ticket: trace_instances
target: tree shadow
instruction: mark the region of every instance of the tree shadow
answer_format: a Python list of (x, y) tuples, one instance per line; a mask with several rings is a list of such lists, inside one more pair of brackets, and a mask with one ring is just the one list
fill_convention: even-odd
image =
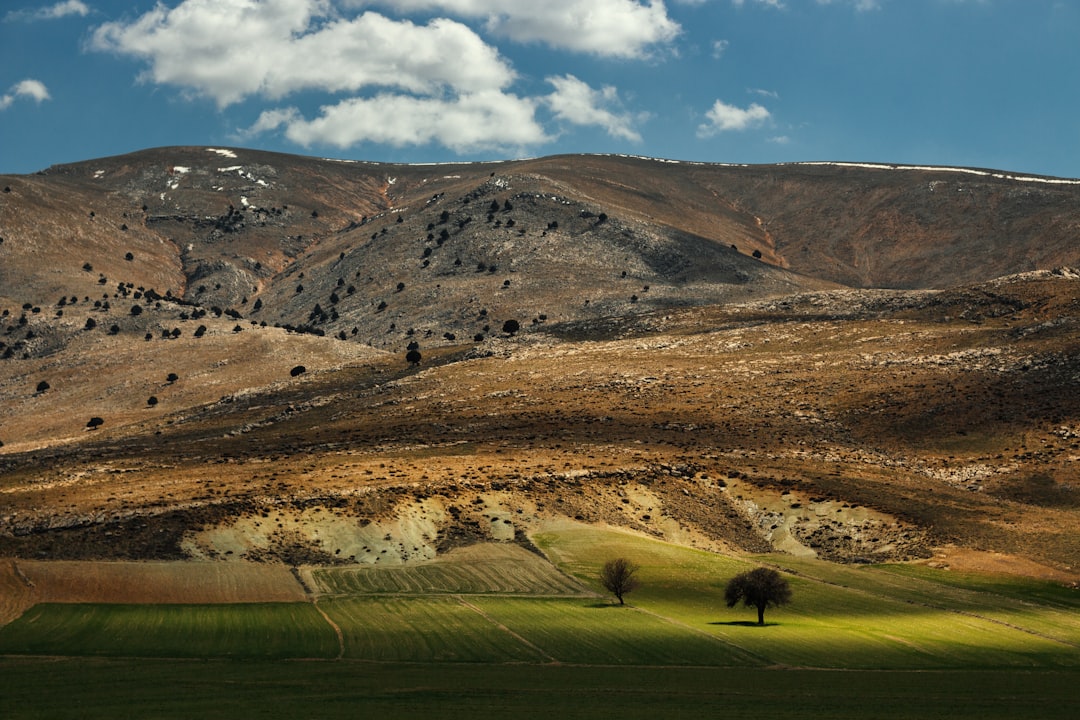
[(600, 602), (592, 604), (586, 605), (585, 607), (594, 609), (628, 607), (627, 605), (621, 605), (616, 602)]
[(756, 627), (765, 627), (779, 625), (779, 623), (771, 622), (766, 622), (762, 625), (760, 625), (755, 621), (715, 621), (708, 624), (718, 626)]

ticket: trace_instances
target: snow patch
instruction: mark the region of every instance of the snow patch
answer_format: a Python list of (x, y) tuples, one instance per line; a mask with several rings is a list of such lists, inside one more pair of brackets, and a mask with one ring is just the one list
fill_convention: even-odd
[(234, 172), (243, 170), (243, 166), (238, 165), (232, 166), (219, 168), (216, 170), (220, 173)]
[(222, 156), (234, 159), (237, 157), (236, 153), (232, 151), (227, 149), (207, 148), (207, 151), (218, 154)]
[(250, 205), (247, 197), (245, 196), (241, 196), (240, 199), (242, 206), (247, 207)]
[(1080, 180), (1017, 175), (967, 168), (869, 163), (839, 162), (806, 162), (790, 163), (791, 165), (826, 166), (887, 170), (912, 170), (955, 173), (1021, 182), (1036, 183), (1056, 185), (1080, 185)]
[(188, 173), (191, 171), (191, 167), (181, 166), (173, 166), (172, 171), (175, 174), (180, 174), (180, 175)]
[(93, 176), (95, 179), (99, 179), (103, 177), (105, 175), (105, 171), (103, 170), (96, 170)]

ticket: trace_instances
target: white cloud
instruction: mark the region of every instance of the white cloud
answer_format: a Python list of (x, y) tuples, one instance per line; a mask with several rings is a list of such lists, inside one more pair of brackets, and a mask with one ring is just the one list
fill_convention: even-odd
[(90, 13), (90, 8), (80, 0), (66, 0), (52, 5), (32, 10), (28, 9), (11, 11), (4, 18), (8, 21), (29, 21), (58, 19), (74, 15), (85, 17)]
[[(783, 0), (752, 0), (750, 2), (780, 9), (784, 9), (786, 6)], [(741, 7), (744, 5), (746, 0), (732, 0), (733, 5), (737, 7)]]
[(779, 93), (775, 91), (757, 88), (747, 89), (749, 93), (773, 99), (779, 99)]
[(852, 5), (857, 11), (866, 11), (880, 9), (881, 5), (880, 0), (817, 0), (818, 5), (826, 5), (839, 3)]
[(373, 86), (392, 87), (415, 93), (437, 94), (447, 89), (470, 93), (506, 87), (515, 77), (510, 65), (468, 27), (448, 19), (435, 19), (423, 26), (369, 12), (352, 19), (335, 18), (328, 0), (266, 0), (257, 4), (247, 0), (186, 0), (174, 9), (159, 5), (131, 23), (109, 22), (95, 29), (90, 42), (91, 48), (141, 58), (150, 64), (140, 79), (179, 86), (196, 94), (213, 98), (221, 108), (253, 95), (278, 98), (299, 90), (354, 91)]
[[(555, 0), (545, 3), (502, 0), (182, 0), (173, 7), (160, 3), (136, 18), (105, 23), (91, 31), (88, 48), (134, 58), (144, 64), (140, 81), (179, 88), (186, 96), (210, 98), (222, 109), (251, 98), (278, 101), (301, 92), (334, 93), (317, 111), (284, 103), (261, 113), (253, 124), (238, 132), (241, 138), (277, 131), (297, 144), (345, 147), (368, 142), (398, 146), (437, 143), (458, 152), (528, 148), (553, 140), (536, 116), (538, 108), (547, 108), (556, 122), (603, 128), (611, 136), (636, 142), (642, 140), (613, 87), (594, 88), (570, 75), (548, 77), (555, 91), (540, 97), (521, 97), (508, 90), (518, 77), (508, 60), (464, 22), (480, 19), (490, 31), (522, 41), (534, 41), (609, 56), (636, 57), (680, 32), (660, 0)], [(342, 7), (382, 6), (414, 19), (396, 19), (367, 8), (352, 17)], [(438, 17), (417, 25), (416, 11), (441, 10), (457, 18)]]
[(371, 98), (351, 98), (334, 105), (320, 108), (321, 115), (313, 120), (304, 119), (299, 110), (291, 108), (264, 112), (250, 131), (261, 132), (282, 127), (287, 138), (305, 147), (315, 144), (325, 144), (345, 148), (363, 142), (385, 143), (394, 146), (417, 145), (439, 143), (457, 152), (530, 147), (550, 140), (535, 119), (535, 102), (493, 90), (486, 90), (449, 100), (384, 94)]
[(0, 110), (4, 110), (11, 106), (16, 99), (20, 97), (26, 97), (40, 103), (51, 98), (49, 92), (43, 83), (35, 79), (24, 79), (10, 88), (7, 94), (0, 95)]
[(671, 42), (681, 31), (681, 27), (669, 17), (663, 0), (496, 0), (348, 0), (347, 4), (355, 7), (368, 6), (390, 7), (400, 11), (434, 10), (456, 16), (484, 20), (487, 31), (523, 43), (538, 42), (557, 48), (605, 56), (632, 58), (646, 56), (652, 46)]
[(712, 136), (720, 132), (731, 131), (741, 131), (762, 124), (771, 118), (770, 112), (761, 105), (754, 103), (744, 109), (716, 100), (713, 106), (706, 114), (708, 121), (698, 127), (698, 136), (703, 138)]
[(578, 125), (593, 125), (601, 127), (611, 136), (637, 142), (642, 140), (640, 134), (633, 129), (633, 119), (629, 114), (613, 112), (610, 107), (620, 107), (617, 89), (611, 86), (606, 86), (600, 90), (595, 90), (586, 83), (571, 75), (547, 77), (547, 81), (554, 86), (555, 92), (543, 99), (558, 119)]
[(712, 45), (712, 55), (715, 59), (719, 59), (726, 51), (730, 44), (729, 40), (723, 39), (715, 40)]

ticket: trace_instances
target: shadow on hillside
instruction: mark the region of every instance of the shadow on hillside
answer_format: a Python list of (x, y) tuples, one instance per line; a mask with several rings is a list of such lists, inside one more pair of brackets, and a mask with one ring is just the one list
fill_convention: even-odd
[(719, 626), (753, 627), (766, 627), (778, 625), (780, 623), (768, 622), (764, 623), (764, 625), (760, 625), (755, 621), (717, 621), (709, 623), (710, 625)]

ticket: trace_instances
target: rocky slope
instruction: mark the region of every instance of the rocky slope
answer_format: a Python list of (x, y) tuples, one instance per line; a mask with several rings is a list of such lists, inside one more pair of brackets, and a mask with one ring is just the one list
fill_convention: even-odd
[(944, 170), (819, 166), (728, 167), (593, 156), (454, 166), (399, 166), (335, 162), (219, 148), (166, 148), (0, 180), (0, 553), (39, 557), (240, 558), (290, 562), (406, 562), (483, 538), (527, 544), (529, 532), (557, 520), (612, 524), (696, 546), (727, 551), (784, 550), (850, 562), (925, 557), (944, 544), (1023, 555), (1068, 573), (1080, 560), (1076, 463), (1080, 438), (1080, 277), (1058, 265), (1080, 264), (1075, 236), (1079, 188), (1070, 184)]

